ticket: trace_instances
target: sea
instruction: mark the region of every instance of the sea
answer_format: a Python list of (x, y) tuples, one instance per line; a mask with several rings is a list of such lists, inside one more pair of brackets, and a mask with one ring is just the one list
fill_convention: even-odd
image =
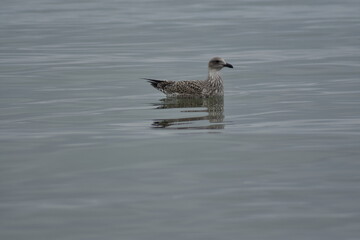
[[(0, 238), (6, 240), (279, 240), (360, 240), (360, 2), (356, 0), (305, 0), (301, 1), (271, 0), (181, 0), (2, 0), (0, 10)], [(153, 88), (143, 78), (178, 80), (194, 80), (207, 78), (207, 62), (214, 56), (222, 57), (235, 68), (220, 71), (224, 80), (225, 97), (205, 98), (170, 98)]]

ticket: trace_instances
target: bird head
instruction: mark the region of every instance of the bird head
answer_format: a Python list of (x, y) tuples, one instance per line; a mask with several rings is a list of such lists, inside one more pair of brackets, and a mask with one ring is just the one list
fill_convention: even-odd
[(224, 67), (233, 68), (233, 66), (225, 61), (223, 58), (219, 57), (215, 57), (211, 59), (208, 64), (209, 69), (217, 70), (218, 71), (222, 69)]

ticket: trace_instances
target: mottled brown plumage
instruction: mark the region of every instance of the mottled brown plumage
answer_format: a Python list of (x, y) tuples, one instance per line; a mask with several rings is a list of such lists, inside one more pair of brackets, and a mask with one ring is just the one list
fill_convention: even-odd
[(214, 57), (209, 61), (208, 66), (208, 76), (206, 80), (200, 80), (178, 81), (163, 80), (151, 79), (145, 78), (153, 87), (169, 96), (190, 97), (202, 97), (221, 96), (224, 94), (223, 87), (223, 81), (220, 75), (219, 76), (219, 71), (224, 67), (234, 68), (233, 66), (225, 61), (223, 58), (218, 57)]

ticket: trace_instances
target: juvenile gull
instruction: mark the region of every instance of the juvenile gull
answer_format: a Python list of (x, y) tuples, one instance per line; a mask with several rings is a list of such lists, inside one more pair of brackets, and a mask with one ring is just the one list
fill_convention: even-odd
[(223, 81), (220, 75), (219, 76), (219, 71), (224, 67), (233, 68), (233, 66), (225, 61), (223, 58), (218, 57), (214, 57), (209, 61), (208, 66), (208, 76), (206, 80), (195, 80), (177, 81), (163, 80), (151, 79), (145, 78), (153, 87), (171, 97), (179, 96), (180, 97), (202, 97), (221, 96), (224, 94), (223, 85)]

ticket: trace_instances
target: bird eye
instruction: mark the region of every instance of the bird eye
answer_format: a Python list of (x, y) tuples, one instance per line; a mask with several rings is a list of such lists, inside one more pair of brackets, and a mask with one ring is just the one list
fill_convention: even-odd
[(220, 61), (219, 60), (215, 60), (215, 63), (220, 63)]

